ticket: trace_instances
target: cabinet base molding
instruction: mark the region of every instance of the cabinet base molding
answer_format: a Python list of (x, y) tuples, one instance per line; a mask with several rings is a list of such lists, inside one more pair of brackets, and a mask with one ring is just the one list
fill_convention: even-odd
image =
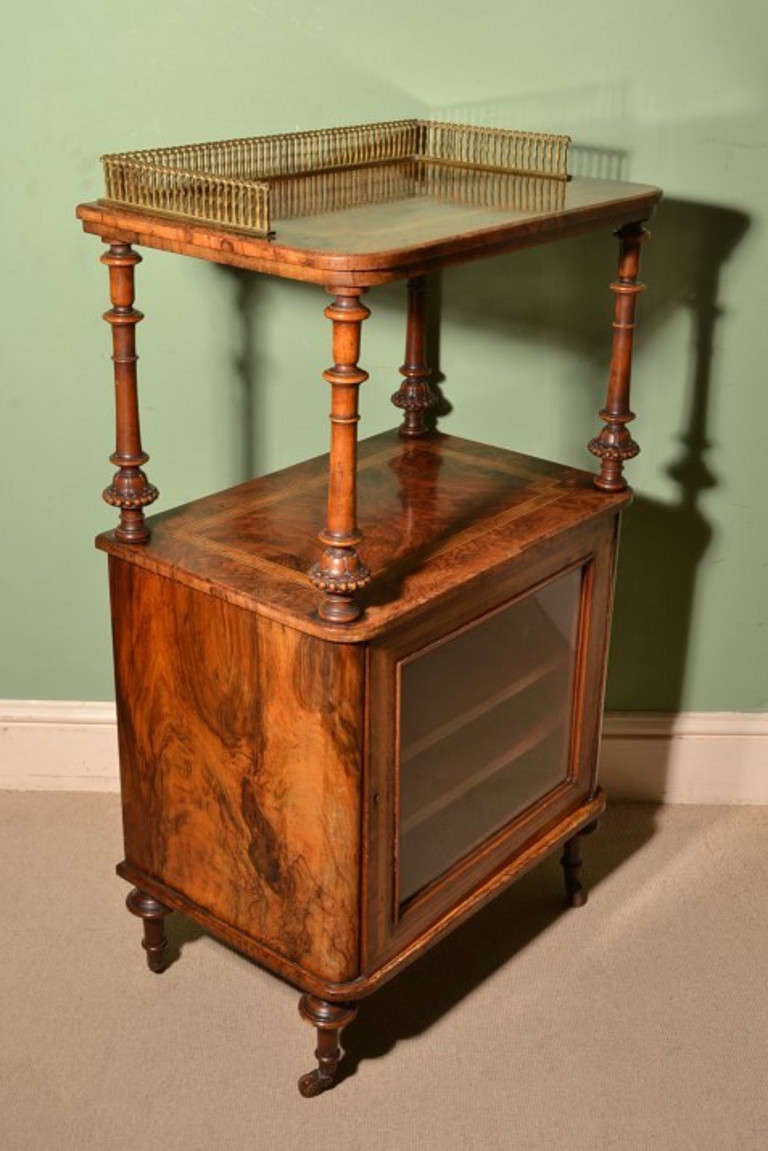
[(373, 971), (346, 982), (330, 983), (311, 975), (264, 944), (221, 920), (183, 895), (125, 861), (117, 865), (117, 874), (171, 910), (180, 912), (216, 937), (288, 981), (305, 993), (333, 1003), (349, 1003), (370, 995), (449, 932), (559, 846), (581, 831), (586, 832), (605, 809), (605, 793), (599, 788), (595, 797), (556, 823), (544, 837), (539, 837), (531, 846), (499, 869), (440, 920), (413, 940), (410, 944)]

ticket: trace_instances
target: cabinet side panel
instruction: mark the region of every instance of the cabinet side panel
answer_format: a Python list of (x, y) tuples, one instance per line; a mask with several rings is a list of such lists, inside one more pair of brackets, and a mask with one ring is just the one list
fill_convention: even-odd
[(329, 644), (114, 558), (110, 570), (126, 859), (200, 906), (318, 976), (333, 981), (353, 978), (358, 972), (360, 819), (363, 653), (353, 645)]

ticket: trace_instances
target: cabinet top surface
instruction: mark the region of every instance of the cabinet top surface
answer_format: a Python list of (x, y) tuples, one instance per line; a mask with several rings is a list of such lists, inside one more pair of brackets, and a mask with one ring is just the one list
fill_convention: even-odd
[(445, 191), (442, 184), (420, 194), (384, 195), (374, 202), (276, 219), (275, 237), (267, 239), (232, 229), (137, 208), (124, 208), (105, 200), (79, 205), (77, 212), (85, 230), (106, 239), (140, 244), (283, 276), (330, 284), (372, 284), (567, 236), (603, 226), (615, 227), (649, 217), (662, 192), (656, 187), (619, 181), (577, 177), (561, 180), (471, 172), (460, 172), (460, 184)]
[(364, 541), (364, 557), (374, 577), (360, 597), (366, 612), (360, 620), (342, 627), (325, 623), (316, 616), (316, 592), (305, 574), (316, 553), (315, 529), (325, 510), (328, 457), (324, 455), (149, 518), (152, 538), (145, 546), (119, 543), (111, 532), (98, 536), (97, 546), (110, 554), (326, 639), (350, 642), (366, 641), (428, 602), (569, 529), (620, 509), (631, 498), (627, 492), (611, 495), (595, 490), (590, 473), (444, 434), (406, 442), (392, 430), (362, 441), (358, 469), (359, 519)]

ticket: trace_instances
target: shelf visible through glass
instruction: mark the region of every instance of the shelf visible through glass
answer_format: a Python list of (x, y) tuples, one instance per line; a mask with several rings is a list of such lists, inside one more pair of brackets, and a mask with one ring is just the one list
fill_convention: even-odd
[(403, 662), (401, 670), (399, 817), (399, 892), (403, 903), (508, 822), (567, 778), (569, 769), (571, 718), (582, 572), (576, 568), (486, 616)]

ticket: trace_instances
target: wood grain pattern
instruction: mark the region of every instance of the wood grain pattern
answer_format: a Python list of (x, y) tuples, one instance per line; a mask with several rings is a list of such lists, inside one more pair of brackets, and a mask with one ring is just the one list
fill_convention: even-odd
[(364, 975), (341, 983), (326, 982), (282, 956), (243, 931), (218, 918), (207, 908), (195, 903), (180, 893), (126, 861), (121, 862), (116, 869), (121, 877), (133, 883), (141, 883), (142, 889), (172, 909), (179, 911), (231, 946), (254, 959), (308, 993), (333, 1003), (348, 1004), (370, 995), (494, 898), (532, 867), (559, 848), (582, 828), (595, 821), (605, 808), (605, 794), (599, 789), (592, 798), (577, 807), (533, 839), (497, 870), (487, 875), (481, 883), (444, 913), (437, 917), (416, 937), (398, 952)]
[(629, 183), (575, 178), (567, 181), (563, 206), (541, 211), (463, 207), (425, 197), (282, 221), (279, 243), (220, 227), (178, 220), (162, 214), (123, 209), (100, 202), (81, 204), (76, 211), (85, 231), (117, 241), (134, 243), (262, 272), (327, 285), (366, 286), (425, 273), (432, 269), (557, 239), (601, 227), (616, 227), (649, 217), (662, 192), (656, 187)]
[(325, 980), (340, 981), (357, 975), (363, 665), (360, 648), (327, 644), (114, 558), (110, 565), (126, 858), (129, 864), (158, 879), (250, 937)]
[(315, 614), (316, 594), (305, 572), (314, 558), (313, 532), (325, 513), (328, 456), (320, 457), (150, 518), (152, 538), (141, 550), (124, 546), (110, 532), (98, 537), (97, 547), (149, 569), (332, 642), (358, 642), (370, 639), (437, 598), (453, 593), (482, 573), (526, 553), (571, 526), (610, 515), (630, 501), (628, 492), (609, 494), (595, 491), (590, 473), (441, 434), (405, 441), (393, 430), (360, 442), (357, 473), (358, 516), (372, 581), (359, 595), (366, 615), (342, 628), (325, 624)]
[[(402, 441), (394, 429), (363, 444), (362, 489), (370, 494), (371, 549), (381, 565), (379, 597), (368, 606), (383, 617), (346, 644), (317, 638), (312, 589), (303, 570), (303, 547), (325, 491), (324, 460), (305, 463), (154, 518), (153, 539), (139, 550), (103, 536), (98, 543), (110, 553), (127, 857), (119, 872), (167, 906), (179, 907), (321, 1000), (353, 1000), (356, 994), (330, 994), (336, 988), (376, 979), (401, 953), (411, 958), (430, 943), (437, 926), (511, 865), (529, 841), (570, 819), (593, 793), (616, 520), (630, 496), (596, 493), (589, 474), (446, 436)], [(396, 696), (399, 662), (408, 655), (569, 567), (584, 568), (569, 778), (410, 902), (400, 911), (393, 879), (396, 856)], [(302, 611), (282, 609), (294, 627), (265, 612), (270, 588), (299, 595)]]

